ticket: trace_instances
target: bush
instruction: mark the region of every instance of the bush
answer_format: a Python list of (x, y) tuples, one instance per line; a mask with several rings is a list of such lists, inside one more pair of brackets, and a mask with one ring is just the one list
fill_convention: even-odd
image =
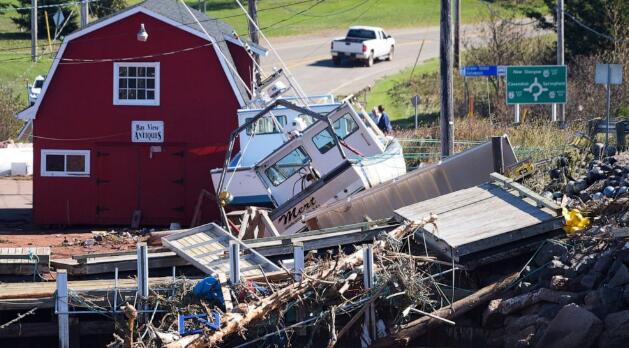
[(11, 139), (16, 137), (23, 123), (23, 122), (15, 118), (16, 113), (23, 108), (23, 106), (18, 96), (16, 96), (12, 90), (4, 86), (0, 86), (0, 141)]

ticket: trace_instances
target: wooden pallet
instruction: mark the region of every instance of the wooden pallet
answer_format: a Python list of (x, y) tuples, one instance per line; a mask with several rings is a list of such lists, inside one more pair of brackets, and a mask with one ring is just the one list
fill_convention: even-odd
[(522, 250), (523, 242), (540, 243), (540, 237), (563, 226), (560, 207), (554, 203), (505, 177), (494, 173), (491, 178), (493, 182), (462, 190), (398, 209), (394, 212), (398, 220), (417, 221), (431, 214), (437, 215), (436, 226), (428, 225), (418, 231), (418, 240), (426, 239), (426, 244), (445, 257), (454, 259), (458, 264), (468, 261), (478, 264), (479, 256), (490, 257), (500, 254), (507, 258), (510, 254), (509, 250)]
[(193, 228), (187, 231), (161, 238), (163, 245), (173, 251), (199, 269), (208, 274), (229, 274), (229, 257), (228, 253), (230, 240), (240, 244), (241, 255), (240, 256), (240, 268), (242, 276), (248, 277), (253, 276), (261, 276), (265, 273), (280, 271), (279, 267), (251, 248), (237, 238), (214, 223), (212, 223)]

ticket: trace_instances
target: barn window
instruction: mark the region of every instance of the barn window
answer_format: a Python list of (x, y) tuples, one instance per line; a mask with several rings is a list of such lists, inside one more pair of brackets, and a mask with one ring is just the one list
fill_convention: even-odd
[(90, 150), (59, 150), (45, 149), (41, 151), (41, 176), (89, 176), (90, 172)]
[(159, 63), (131, 62), (133, 63), (114, 63), (114, 88), (113, 93), (114, 101), (114, 105), (159, 105), (159, 80), (160, 68)]

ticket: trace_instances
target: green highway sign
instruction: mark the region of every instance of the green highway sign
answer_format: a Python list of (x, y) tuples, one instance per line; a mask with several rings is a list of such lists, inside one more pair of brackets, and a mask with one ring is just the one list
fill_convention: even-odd
[(567, 100), (567, 71), (566, 66), (555, 65), (549, 66), (507, 66), (506, 81), (507, 90), (506, 92), (507, 104), (564, 104)]

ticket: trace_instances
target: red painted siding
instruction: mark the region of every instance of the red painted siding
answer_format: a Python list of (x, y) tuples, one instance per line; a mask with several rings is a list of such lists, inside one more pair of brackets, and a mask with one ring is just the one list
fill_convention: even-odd
[[(85, 63), (60, 63), (37, 113), (34, 123), (34, 221), (39, 224), (130, 224), (132, 210), (140, 208), (142, 212), (142, 224), (166, 224), (174, 220), (185, 225), (190, 222), (201, 189), (211, 190), (209, 169), (222, 166), (224, 148), (230, 131), (237, 126), (236, 110), (240, 107), (212, 46), (180, 53), (131, 61), (160, 62), (160, 106), (113, 106), (113, 62)], [(63, 59), (119, 59), (163, 53), (208, 44), (205, 40), (142, 13), (138, 13), (69, 42)], [(41, 149), (74, 149), (91, 151), (91, 173), (89, 177), (41, 177), (40, 172)], [(132, 120), (160, 120), (164, 122), (164, 141), (161, 152), (150, 154), (150, 144), (131, 143), (131, 124)], [(150, 36), (147, 42), (139, 42), (135, 38), (142, 22)], [(205, 202), (207, 218), (214, 218), (218, 216), (213, 202)], [(235, 60), (239, 69), (247, 69), (248, 60), (237, 54)], [(219, 148), (211, 154), (198, 149)], [(240, 48), (232, 47), (232, 52), (237, 53)]]

